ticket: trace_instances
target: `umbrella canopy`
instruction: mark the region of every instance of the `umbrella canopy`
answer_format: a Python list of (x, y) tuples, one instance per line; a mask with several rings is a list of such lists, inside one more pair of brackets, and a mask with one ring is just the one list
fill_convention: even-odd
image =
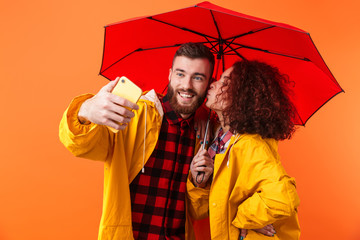
[[(289, 96), (295, 106), (297, 113), (295, 124), (304, 125), (309, 118), (322, 106), (334, 96), (343, 91), (321, 57), (312, 40), (309, 33), (295, 27), (250, 16), (226, 9), (207, 2), (203, 2), (194, 6), (151, 16), (132, 19), (109, 25), (105, 27), (105, 36), (103, 58), (100, 74), (108, 79), (112, 80), (119, 76), (126, 76), (144, 90), (154, 89), (159, 92), (163, 92), (168, 83), (168, 76), (174, 54), (180, 45), (187, 42), (200, 42), (210, 47), (216, 57), (217, 64), (223, 70), (229, 67), (235, 62), (242, 59), (262, 61), (279, 68), (282, 73), (287, 74), (294, 84), (293, 95)], [(215, 79), (219, 77), (222, 71), (219, 71)]]

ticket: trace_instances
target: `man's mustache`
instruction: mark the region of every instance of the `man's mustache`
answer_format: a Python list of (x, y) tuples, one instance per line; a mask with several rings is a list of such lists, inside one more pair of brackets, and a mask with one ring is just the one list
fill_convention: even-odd
[(192, 89), (177, 89), (177, 92), (186, 93), (188, 93), (196, 96), (197, 94), (198, 96), (197, 92), (196, 92)]

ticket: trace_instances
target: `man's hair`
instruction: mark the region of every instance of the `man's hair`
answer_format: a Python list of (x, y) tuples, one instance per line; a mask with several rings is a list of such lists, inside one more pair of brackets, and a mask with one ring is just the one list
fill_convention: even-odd
[(176, 52), (173, 59), (173, 64), (176, 57), (181, 56), (187, 57), (193, 59), (201, 58), (204, 59), (208, 59), (210, 63), (211, 71), (210, 79), (211, 79), (213, 70), (214, 69), (215, 59), (213, 54), (209, 48), (203, 44), (201, 43), (195, 43), (189, 42), (181, 45), (180, 47)]

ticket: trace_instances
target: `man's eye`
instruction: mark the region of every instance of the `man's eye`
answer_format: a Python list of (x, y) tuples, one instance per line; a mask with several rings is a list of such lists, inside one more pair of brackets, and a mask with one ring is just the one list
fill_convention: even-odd
[(194, 79), (199, 81), (203, 80), (203, 78), (199, 76), (195, 76)]
[(184, 74), (180, 72), (177, 72), (176, 75), (180, 77), (184, 76)]

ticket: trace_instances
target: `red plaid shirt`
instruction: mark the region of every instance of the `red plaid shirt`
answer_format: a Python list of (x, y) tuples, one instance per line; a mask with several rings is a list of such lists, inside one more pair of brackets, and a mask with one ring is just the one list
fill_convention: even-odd
[(145, 173), (139, 173), (130, 185), (131, 200), (132, 206), (132, 220), (134, 239), (185, 239), (185, 201), (186, 183), (190, 165), (194, 153), (195, 139), (195, 132), (193, 126), (193, 116), (185, 120), (173, 111), (166, 95), (162, 100), (162, 104), (164, 111), (164, 116), (158, 141), (154, 151), (145, 165)]

